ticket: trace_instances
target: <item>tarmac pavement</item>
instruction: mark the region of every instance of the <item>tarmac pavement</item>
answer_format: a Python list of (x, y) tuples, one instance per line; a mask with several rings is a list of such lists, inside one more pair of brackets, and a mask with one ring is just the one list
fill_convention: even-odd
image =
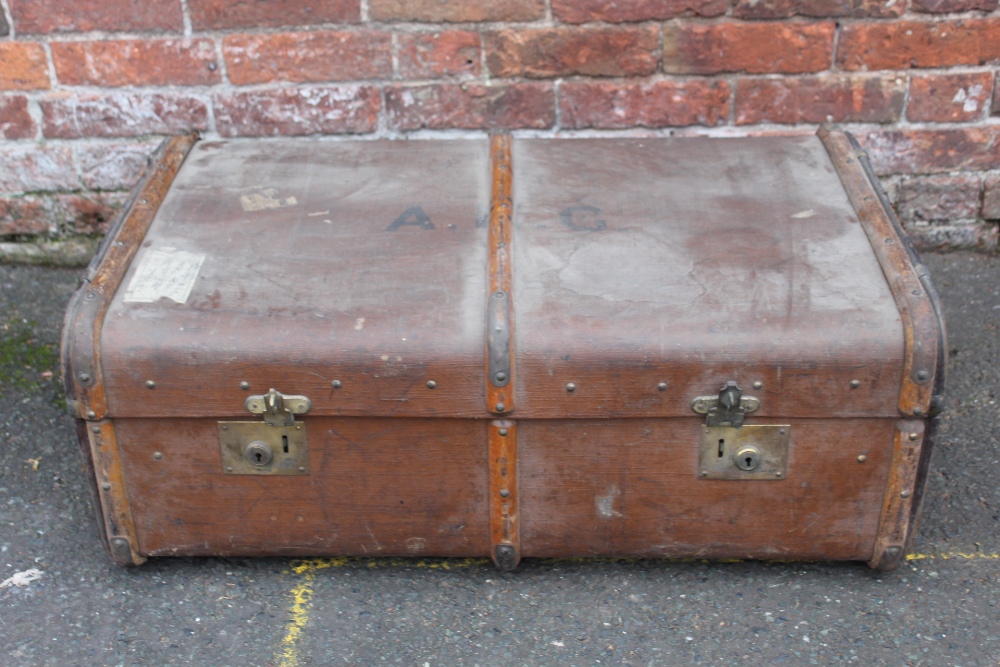
[(403, 665), (415, 667), (558, 665), (908, 665), (982, 667), (1000, 665), (1000, 492), (1000, 258), (960, 253), (926, 257), (942, 296), (949, 329), (950, 367), (948, 402), (933, 461), (923, 519), (910, 559), (896, 573), (878, 575), (862, 564), (605, 560), (525, 561), (516, 572), (504, 575), (484, 560), (286, 559), (155, 559), (136, 569), (112, 564), (100, 544), (81, 472), (73, 422), (65, 414), (58, 370), (58, 341), (63, 311), (80, 271), (0, 264), (0, 580), (37, 568), (38, 579), (0, 590), (0, 666), (196, 666)]

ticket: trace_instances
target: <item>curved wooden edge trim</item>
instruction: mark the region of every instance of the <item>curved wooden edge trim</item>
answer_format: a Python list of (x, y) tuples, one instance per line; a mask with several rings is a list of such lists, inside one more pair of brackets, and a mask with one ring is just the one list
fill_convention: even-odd
[(935, 388), (940, 389), (943, 369), (939, 362), (945, 345), (943, 325), (936, 306), (933, 287), (927, 288), (924, 283), (929, 283), (929, 276), (920, 264), (871, 171), (865, 168), (866, 154), (843, 132), (824, 127), (817, 133), (827, 150), (844, 188), (867, 235), (894, 297), (903, 322), (904, 334), (904, 364), (898, 408), (903, 416), (924, 418), (939, 409), (940, 397), (935, 401)]
[[(504, 386), (496, 386), (491, 375), (490, 359), (493, 353), (494, 331), (488, 331), (486, 345), (486, 392), (487, 410), (497, 414), (509, 414), (515, 409), (514, 390), (515, 356), (513, 347), (514, 335), (514, 310), (512, 298), (512, 220), (513, 210), (512, 191), (513, 183), (511, 147), (511, 137), (507, 134), (497, 134), (490, 137), (491, 198), (488, 231), (488, 304), (487, 323), (498, 321), (505, 329), (509, 370)], [(503, 305), (500, 313), (493, 302), (501, 299)]]
[(98, 519), (103, 526), (107, 541), (108, 550), (113, 560), (120, 565), (139, 565), (147, 559), (140, 554), (127, 492), (121, 457), (113, 421), (106, 420), (99, 422), (91, 422), (87, 423), (91, 457), (97, 486), (98, 497), (103, 516)]
[(107, 418), (107, 402), (102, 379), (100, 359), (100, 335), (108, 307), (180, 167), (197, 140), (196, 133), (166, 138), (150, 159), (151, 165), (125, 210), (106, 237), (69, 305), (63, 331), (62, 350), (62, 363), (68, 401), (74, 416), (92, 421)]
[(915, 526), (914, 517), (922, 492), (923, 480), (919, 479), (926, 429), (925, 419), (897, 421), (893, 445), (892, 459), (887, 489), (884, 497), (881, 517), (869, 566), (880, 571), (889, 571), (899, 566), (906, 554)]
[(518, 514), (518, 490), (517, 427), (515, 422), (508, 420), (491, 420), (487, 426), (488, 432), (490, 533), (491, 555), (497, 567), (502, 570), (509, 571), (517, 567), (521, 554)]

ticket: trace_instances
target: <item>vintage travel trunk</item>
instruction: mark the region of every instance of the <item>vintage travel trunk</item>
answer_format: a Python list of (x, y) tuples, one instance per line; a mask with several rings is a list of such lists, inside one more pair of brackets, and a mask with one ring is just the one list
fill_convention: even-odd
[(554, 139), (509, 137), (443, 141), (324, 141), (312, 139), (201, 141), (190, 135), (166, 140), (70, 303), (64, 334), (64, 374), (109, 551), (123, 565), (158, 556), (488, 556), (506, 570), (525, 557), (602, 556), (856, 560), (889, 570), (904, 558), (919, 509), (943, 386), (944, 331), (930, 278), (905, 239), (861, 149), (843, 132), (823, 129), (817, 136), (715, 139), (705, 138)]

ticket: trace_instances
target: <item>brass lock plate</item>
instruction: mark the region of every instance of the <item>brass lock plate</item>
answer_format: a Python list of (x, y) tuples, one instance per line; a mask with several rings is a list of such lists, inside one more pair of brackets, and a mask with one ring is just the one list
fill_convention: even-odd
[(724, 480), (779, 480), (786, 478), (789, 445), (791, 429), (790, 425), (744, 425), (739, 428), (727, 426), (706, 426), (702, 425), (699, 452), (699, 477), (703, 479)]
[(309, 461), (305, 422), (295, 422), (286, 426), (273, 426), (261, 421), (224, 421), (218, 423), (218, 430), (223, 472), (227, 474), (246, 475), (309, 475)]

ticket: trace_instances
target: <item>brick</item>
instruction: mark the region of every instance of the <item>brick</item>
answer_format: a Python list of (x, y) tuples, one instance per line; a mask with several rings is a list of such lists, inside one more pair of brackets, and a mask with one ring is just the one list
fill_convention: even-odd
[(911, 7), (914, 11), (930, 13), (944, 13), (974, 11), (992, 11), (998, 9), (998, 0), (911, 0)]
[(939, 251), (963, 249), (996, 252), (998, 244), (998, 226), (979, 223), (977, 224), (938, 225), (913, 225), (906, 229), (907, 234), (917, 248), (922, 251)]
[(21, 197), (0, 197), (0, 236), (48, 234), (51, 230), (51, 201), (37, 196), (28, 195)]
[(837, 64), (845, 70), (869, 70), (946, 67), (958, 65), (981, 65), (1000, 58), (1000, 18), (949, 21), (902, 21), (843, 25), (838, 45)]
[(62, 191), (79, 189), (80, 183), (73, 161), (71, 150), (67, 147), (41, 144), (29, 145), (0, 145), (0, 193), (9, 194), (42, 191)]
[(911, 76), (910, 87), (910, 99), (907, 111), (908, 119), (912, 121), (947, 122), (974, 121), (983, 119), (993, 88), (993, 75), (988, 73)]
[(9, 139), (22, 139), (36, 137), (37, 127), (27, 108), (27, 98), (22, 95), (7, 97), (0, 97), (0, 138)]
[(980, 202), (980, 177), (974, 174), (946, 175), (920, 176), (903, 179), (897, 188), (896, 208), (900, 218), (904, 223), (913, 222), (947, 221), (975, 219), (979, 216)]
[(399, 21), (447, 22), (462, 22), (507, 21), (520, 22), (537, 20), (545, 18), (545, 9), (544, 0), (369, 0), (369, 12), (372, 20)]
[(125, 92), (45, 99), (40, 102), (43, 119), (43, 135), (48, 138), (123, 137), (153, 134), (172, 134), (193, 130), (207, 129), (208, 123), (208, 107), (202, 100), (190, 95), (171, 93), (140, 94)]
[(542, 78), (577, 75), (602, 76), (626, 76), (650, 74), (657, 69), (658, 36), (655, 26), (644, 27), (508, 29), (486, 34), (485, 43), (487, 65), (493, 76)]
[(906, 2), (898, 0), (737, 0), (732, 15), (739, 18), (755, 20), (788, 18), (794, 16), (802, 16), (822, 18), (842, 17), (863, 18), (889, 18), (901, 16), (906, 10)]
[(466, 75), (479, 76), (481, 56), (480, 35), (474, 31), (456, 31), (414, 34), (399, 34), (398, 39), (398, 62), (400, 75), (407, 79), (438, 78), (446, 76)]
[(879, 175), (896, 174), (927, 174), (954, 171), (981, 171), (1000, 168), (1000, 126), (974, 127), (930, 130), (890, 130), (870, 132), (858, 138), (871, 157), (873, 167)]
[(128, 193), (91, 193), (84, 195), (77, 194), (61, 195), (56, 197), (64, 227), (71, 233), (92, 235), (106, 233), (110, 224), (124, 205), (128, 198)]
[(583, 23), (595, 21), (614, 22), (631, 22), (669, 19), (684, 15), (708, 17), (720, 16), (725, 13), (728, 7), (728, 0), (635, 0), (627, 2), (607, 2), (603, 0), (552, 0), (552, 11), (555, 18), (566, 23)]
[(274, 89), (255, 91), (217, 92), (214, 101), (217, 130), (221, 136), (268, 136), (373, 132), (377, 126), (378, 115), (381, 108), (381, 99), (378, 88), (371, 86), (345, 86)]
[(187, 0), (192, 24), (194, 30), (202, 30), (310, 25), (326, 23), (354, 23), (361, 20), (360, 0), (268, 0), (264, 2), (257, 0)]
[(14, 24), (19, 33), (85, 32), (98, 30), (107, 31), (183, 31), (181, 4), (178, 0), (145, 0), (138, 2), (131, 0), (47, 0), (43, 2), (36, 0), (9, 0), (9, 5)]
[(804, 73), (821, 71), (829, 68), (831, 63), (835, 25), (831, 22), (815, 23), (718, 23), (702, 24), (679, 22), (663, 26), (663, 68), (665, 72), (680, 74), (711, 74), (724, 72), (771, 73)]
[(692, 81), (657, 81), (649, 83), (569, 82), (561, 85), (559, 93), (560, 118), (562, 126), (567, 129), (594, 128), (662, 127), (695, 125), (714, 126), (726, 121), (729, 113), (730, 87), (726, 81)]
[(736, 93), (735, 122), (740, 125), (768, 122), (786, 124), (836, 122), (895, 122), (900, 119), (905, 99), (905, 86), (903, 81), (894, 75), (867, 75), (861, 76), (833, 75), (831, 76), (789, 77), (778, 79), (744, 79), (737, 82)]
[(387, 88), (385, 92), (389, 126), (396, 130), (439, 129), (455, 128), (480, 129), (548, 128), (555, 124), (555, 98), (551, 84), (530, 82), (510, 85), (446, 84)]
[(0, 90), (22, 90), (45, 89), (50, 88), (50, 81), (46, 54), (41, 44), (35, 43), (11, 42), (0, 42)]
[(391, 35), (380, 32), (349, 32), (317, 31), (312, 32), (253, 35), (230, 35), (223, 40), (223, 51), (231, 82), (240, 85), (266, 83), (275, 81), (302, 82), (339, 81), (389, 77), (392, 73), (391, 50)]
[(986, 177), (984, 184), (983, 199), (981, 211), (981, 217), (991, 220), (1000, 220), (1000, 173)]
[(51, 49), (57, 77), (62, 85), (91, 85), (104, 87), (127, 86), (192, 85), (207, 85), (218, 83), (221, 79), (217, 66), (214, 42), (209, 39), (165, 39), (161, 40), (119, 40), (79, 42), (51, 42)]
[(85, 143), (76, 147), (75, 152), (76, 161), (82, 182), (86, 188), (94, 190), (116, 190), (129, 189), (136, 184), (146, 169), (148, 158), (157, 147), (157, 142), (140, 141), (125, 143)]

